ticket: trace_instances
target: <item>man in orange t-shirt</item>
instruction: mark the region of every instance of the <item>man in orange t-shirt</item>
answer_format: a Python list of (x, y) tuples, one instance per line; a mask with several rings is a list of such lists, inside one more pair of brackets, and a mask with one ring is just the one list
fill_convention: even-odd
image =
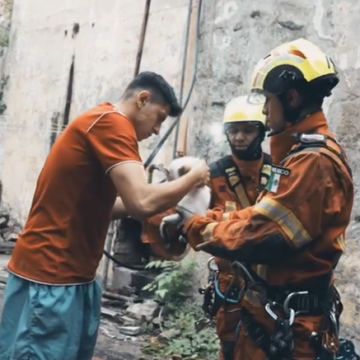
[[(138, 149), (138, 142), (160, 132), (161, 123), (169, 116), (179, 116), (182, 110), (171, 87), (162, 76), (149, 72), (145, 72), (138, 75), (128, 86), (119, 102), (115, 104), (104, 103), (84, 113), (72, 121), (53, 146), (39, 176), (27, 223), (17, 242), (8, 267), (10, 272), (5, 293), (0, 329), (0, 360), (36, 359), (67, 360), (91, 360), (95, 346), (100, 318), (101, 288), (95, 279), (98, 265), (101, 258), (107, 230), (112, 216), (122, 217), (128, 215), (138, 219), (146, 218), (176, 205), (193, 187), (206, 183), (209, 178), (209, 169), (203, 160), (187, 174), (172, 182), (154, 185), (147, 184), (143, 166)], [(115, 202), (117, 195), (122, 199)]]

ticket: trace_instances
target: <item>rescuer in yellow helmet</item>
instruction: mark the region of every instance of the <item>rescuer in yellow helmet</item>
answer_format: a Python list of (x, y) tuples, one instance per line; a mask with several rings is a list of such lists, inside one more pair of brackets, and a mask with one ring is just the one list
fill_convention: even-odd
[(256, 67), (252, 78), (250, 102), (262, 104), (267, 126), (271, 129), (270, 146), (272, 159), (271, 176), (254, 206), (227, 214), (225, 220), (219, 218), (218, 212), (208, 213), (207, 217), (189, 216), (183, 228), (184, 234), (193, 248), (233, 261), (233, 266), (238, 269), (247, 269), (245, 293), (241, 303), (239, 333), (234, 360), (244, 360), (357, 359), (352, 342), (339, 338), (339, 319), (342, 309), (340, 297), (334, 286), (333, 272), (345, 248), (344, 235), (350, 220), (354, 197), (354, 188), (351, 171), (344, 151), (330, 131), (322, 107), (323, 99), (330, 95), (339, 80), (333, 61), (319, 47), (304, 39), (300, 39), (278, 46), (262, 59)]
[[(255, 204), (260, 191), (264, 188), (269, 177), (271, 169), (271, 156), (262, 152), (262, 143), (266, 134), (265, 119), (261, 104), (249, 104), (247, 95), (233, 98), (226, 106), (223, 117), (223, 126), (232, 154), (224, 157), (210, 164), (210, 175), (211, 201), (210, 208), (215, 208), (224, 212), (224, 216), (231, 211), (240, 210)], [(219, 356), (220, 360), (232, 360), (234, 355), (234, 348), (237, 337), (237, 329), (239, 321), (240, 295), (243, 283), (242, 278), (233, 276), (229, 261), (219, 258), (214, 258), (218, 271), (217, 275), (210, 273), (210, 282), (204, 290), (204, 301), (203, 308), (210, 316), (216, 316), (216, 328), (220, 341), (221, 347)], [(209, 303), (210, 298), (215, 300)]]
[(267, 117), (267, 123), (274, 134), (284, 131), (287, 126), (286, 123), (295, 124), (299, 122), (309, 115), (321, 110), (324, 98), (331, 95), (333, 88), (338, 84), (339, 80), (335, 66), (331, 58), (320, 50), (316, 45), (304, 39), (298, 39), (298, 40), (284, 44), (276, 48), (267, 56), (258, 63), (255, 69), (252, 77), (250, 102), (258, 102), (262, 103), (266, 101), (265, 113)]
[(227, 104), (224, 112), (223, 121), (224, 130), (233, 155), (238, 159), (245, 161), (256, 160), (262, 158), (262, 150), (261, 145), (264, 139), (266, 131), (265, 122), (265, 117), (262, 111), (262, 106), (252, 104), (248, 102), (247, 96), (241, 96), (232, 100)]

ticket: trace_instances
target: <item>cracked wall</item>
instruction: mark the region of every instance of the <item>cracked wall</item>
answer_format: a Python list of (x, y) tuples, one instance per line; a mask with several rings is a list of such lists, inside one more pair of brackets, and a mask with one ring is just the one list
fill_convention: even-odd
[[(56, 2), (45, 0), (19, 0), (14, 3), (9, 49), (4, 54), (5, 63), (0, 62), (1, 74), (11, 74), (6, 89), (5, 99), (7, 110), (1, 120), (0, 166), (4, 185), (4, 196), (22, 220), (26, 218), (38, 174), (49, 151), (51, 144), (68, 121), (81, 112), (103, 100), (116, 101), (133, 75), (145, 0), (113, 0), (85, 0)], [(187, 113), (191, 118), (192, 131), (189, 135), (189, 155), (201, 155), (210, 161), (224, 154), (228, 149), (220, 130), (224, 104), (233, 97), (246, 93), (250, 72), (255, 63), (272, 48), (283, 42), (300, 37), (304, 37), (318, 44), (333, 57), (340, 71), (341, 81), (325, 108), (332, 128), (346, 148), (354, 174), (354, 179), (357, 190), (352, 222), (348, 234), (348, 249), (339, 266), (337, 277), (346, 308), (343, 318), (344, 331), (359, 340), (359, 327), (355, 322), (359, 314), (357, 300), (359, 296), (360, 271), (357, 259), (360, 211), (359, 193), (360, 179), (359, 156), (360, 142), (359, 101), (360, 77), (360, 48), (357, 41), (357, 27), (360, 20), (360, 3), (355, 0), (305, 0), (298, 2), (279, 0), (256, 1), (244, 0), (204, 0), (203, 5), (199, 61), (196, 85)], [(162, 73), (176, 88), (179, 84), (188, 0), (152, 0), (151, 9), (140, 70), (152, 70)], [(169, 160), (172, 154), (171, 138), (155, 161)], [(144, 160), (159, 139), (154, 137), (141, 145)], [(72, 76), (71, 90), (68, 82)], [(0, 6), (8, 2), (0, 1)], [(170, 122), (162, 130), (163, 134)]]
[[(73, 1), (69, 0), (55, 3), (44, 0), (21, 0), (14, 3), (9, 47), (2, 73), (11, 74), (6, 89), (5, 100), (8, 107), (4, 117), (0, 131), (2, 140), (0, 163), (4, 185), (4, 197), (21, 219), (25, 219), (30, 206), (37, 177), (52, 144), (68, 122), (80, 113), (102, 101), (118, 101), (126, 85), (133, 77), (139, 39), (146, 0), (137, 0), (136, 7), (132, 0), (93, 0), (90, 5), (88, 0)], [(152, 0), (150, 15), (144, 48), (141, 70), (151, 69), (161, 72), (177, 87), (179, 86), (181, 63), (182, 42), (187, 10), (187, 0), (173, 0), (171, 7), (166, 0)], [(157, 139), (153, 138), (141, 148), (144, 159)], [(166, 154), (165, 147), (157, 158), (162, 159)]]

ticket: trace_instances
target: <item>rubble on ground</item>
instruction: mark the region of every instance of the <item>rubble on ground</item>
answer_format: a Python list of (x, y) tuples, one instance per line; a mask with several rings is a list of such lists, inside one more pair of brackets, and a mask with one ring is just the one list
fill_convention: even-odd
[(103, 300), (103, 306), (101, 310), (102, 320), (101, 330), (107, 335), (115, 339), (134, 341), (133, 337), (141, 336), (145, 334), (150, 324), (159, 316), (161, 306), (156, 302), (149, 299), (141, 299), (134, 296), (128, 298), (128, 302), (113, 301)]
[(0, 206), (0, 252), (2, 253), (6, 252), (11, 251), (18, 237), (22, 230), (22, 225), (13, 217), (9, 208), (5, 206)]

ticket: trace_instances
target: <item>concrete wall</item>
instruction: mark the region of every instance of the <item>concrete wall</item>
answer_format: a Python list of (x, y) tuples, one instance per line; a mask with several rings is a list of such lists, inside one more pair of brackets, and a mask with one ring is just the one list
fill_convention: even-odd
[[(70, 66), (74, 57), (74, 85), (70, 118), (104, 100), (116, 101), (133, 74), (145, 0), (64, 0), (60, 2), (45, 0), (15, 0), (10, 41), (3, 73), (10, 76), (5, 96), (8, 108), (1, 122), (0, 131), (1, 142), (0, 163), (5, 198), (23, 220), (27, 215), (37, 177), (49, 150), (52, 135), (62, 128)], [(204, 0), (203, 5), (199, 61), (196, 86), (189, 111), (192, 127), (188, 152), (212, 160), (227, 151), (227, 146), (218, 131), (224, 104), (233, 97), (245, 93), (251, 67), (273, 47), (283, 42), (300, 37), (305, 37), (318, 44), (333, 57), (340, 71), (341, 83), (325, 106), (332, 127), (347, 150), (354, 173), (354, 180), (358, 190), (360, 183), (359, 153), (360, 145), (359, 99), (360, 79), (359, 71), (360, 63), (357, 28), (360, 17), (360, 3), (356, 0), (304, 0), (300, 2), (280, 0), (255, 1), (245, 0)], [(181, 62), (188, 0), (153, 0), (141, 68), (160, 72), (175, 85), (179, 86)], [(359, 248), (355, 239), (359, 236), (360, 201), (357, 190), (352, 224), (349, 229), (348, 250), (339, 268), (338, 277), (346, 308), (344, 320), (347, 324), (343, 330), (359, 336), (359, 329), (355, 322), (358, 314), (357, 301), (359, 294), (360, 273), (357, 259)], [(154, 138), (142, 145), (144, 159), (158, 139)], [(159, 161), (169, 157), (172, 151), (170, 141), (159, 156)]]
[[(6, 103), (8, 108), (4, 125), (0, 130), (3, 139), (2, 146), (3, 155), (0, 159), (6, 199), (20, 218), (25, 219), (29, 209), (37, 177), (50, 148), (51, 139), (57, 136), (63, 125), (70, 66), (74, 60), (73, 90), (69, 120), (85, 110), (103, 101), (116, 101), (133, 76), (140, 32), (146, 0), (136, 0), (136, 7), (132, 0), (81, 0), (74, 2), (69, 0), (55, 3), (43, 0), (17, 0), (14, 5), (10, 46), (6, 58), (4, 74), (10, 76), (6, 92)], [(187, 0), (172, 1), (172, 6), (165, 0), (153, 0), (152, 2), (141, 70), (152, 70), (160, 72), (177, 87), (179, 86), (183, 40), (187, 10)], [(142, 145), (142, 150), (145, 158), (153, 144), (157, 142), (155, 138)], [(160, 153), (158, 159), (162, 157), (165, 153)]]

